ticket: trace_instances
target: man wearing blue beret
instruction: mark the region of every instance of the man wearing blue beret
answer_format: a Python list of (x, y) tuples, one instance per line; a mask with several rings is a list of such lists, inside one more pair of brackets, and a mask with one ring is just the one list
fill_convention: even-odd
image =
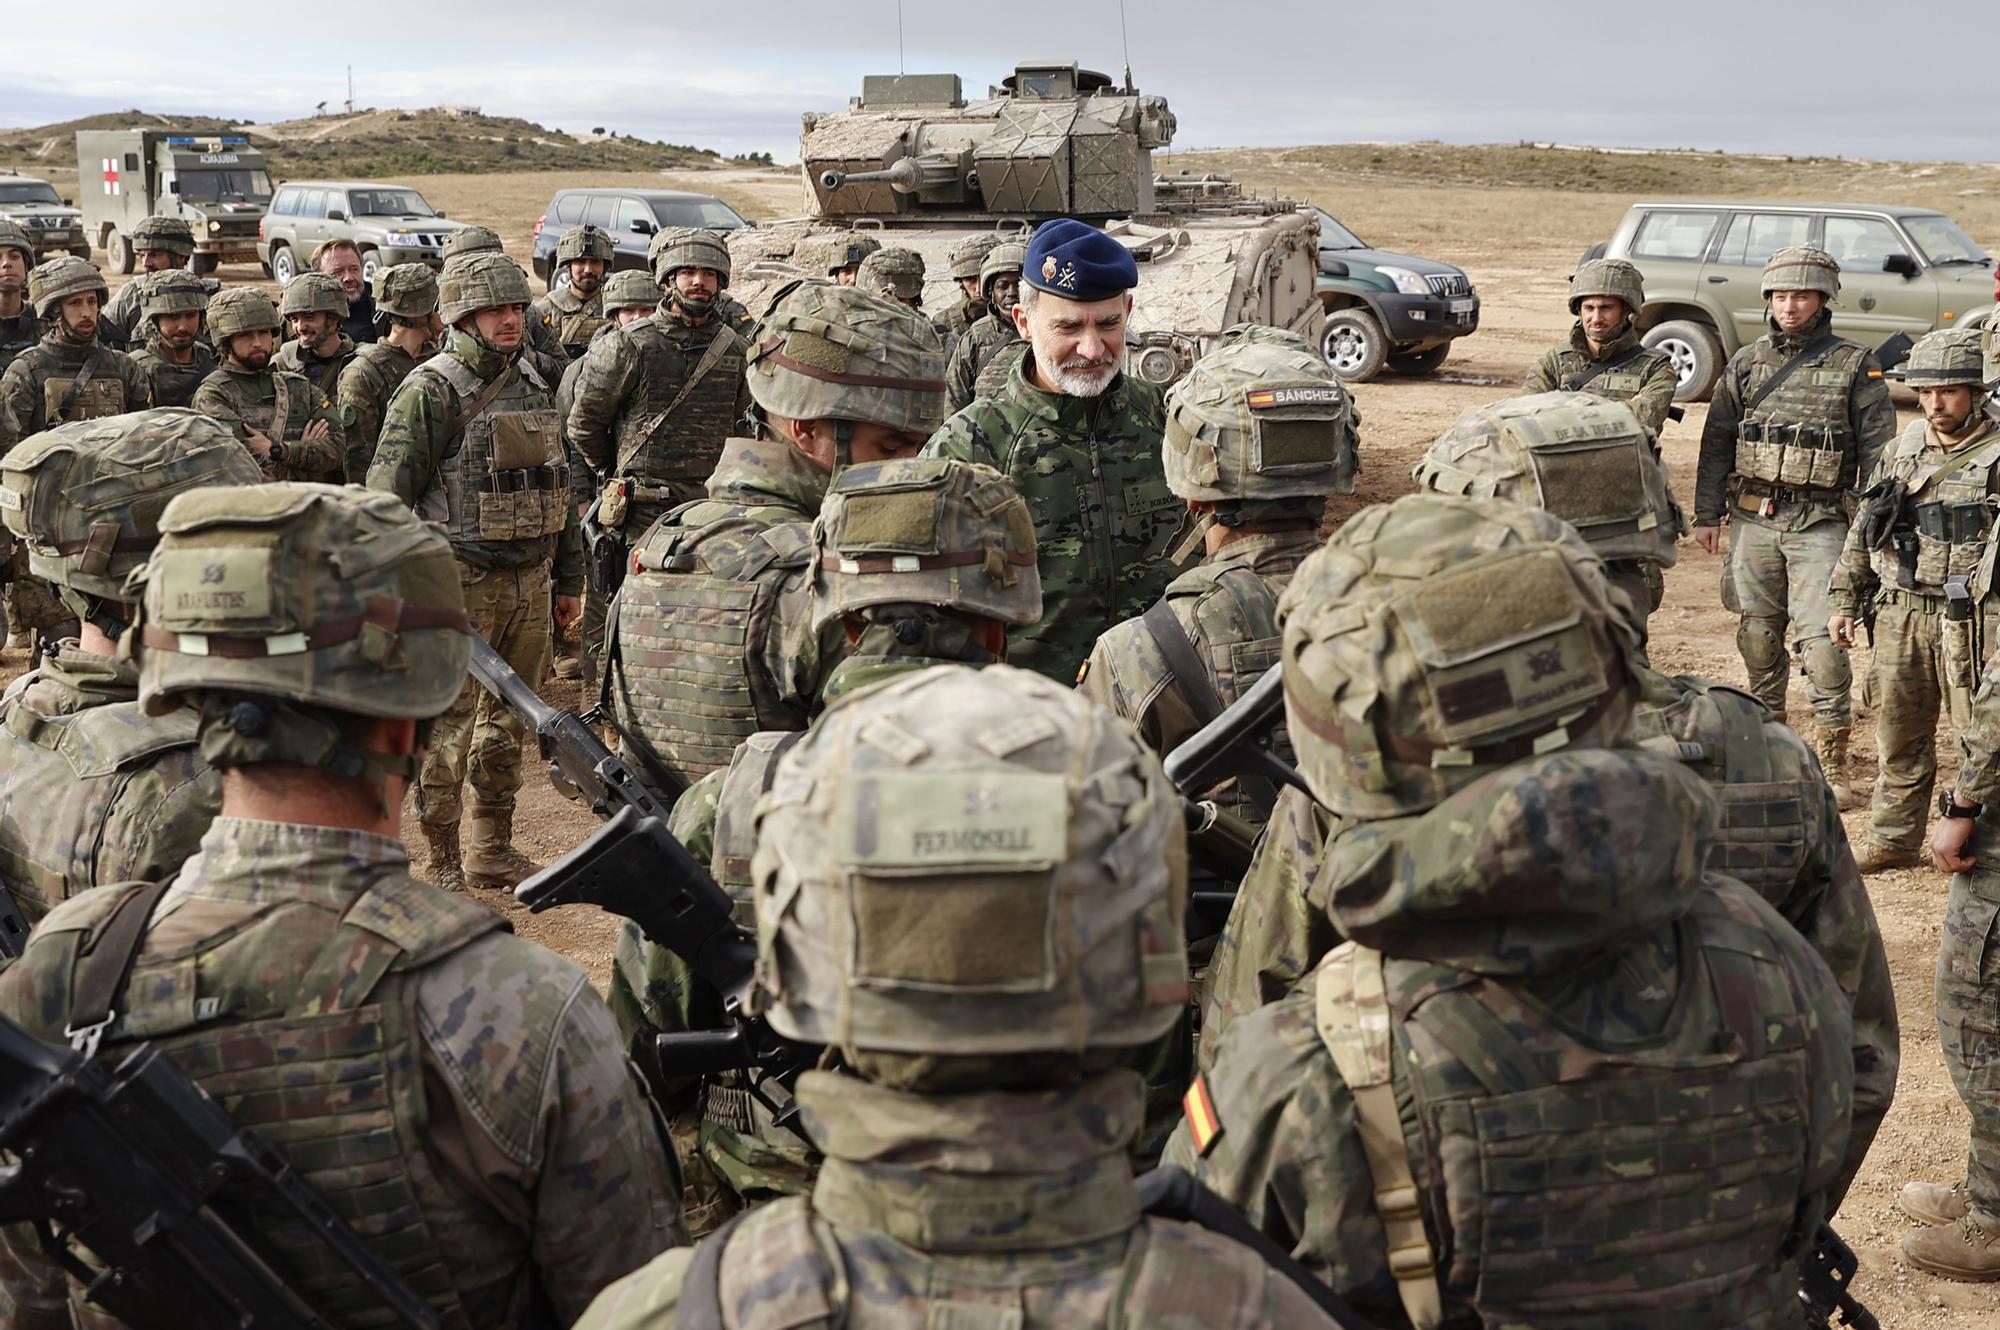
[(1029, 347), (997, 391), (977, 399), (943, 423), (924, 453), (986, 463), (1006, 473), (1028, 501), (1035, 518), (1043, 602), (1041, 621), (1009, 633), (1008, 661), (1066, 684), (1073, 682), (1099, 634), (1112, 625), (1141, 613), (1160, 596), (1174, 573), (1168, 555), (1183, 506), (1166, 486), (1161, 455), (1165, 409), (1159, 388), (1122, 373), (1126, 329), (1138, 276), (1135, 262), (1123, 245), (1087, 223), (1065, 218), (1042, 223), (1029, 242), (1014, 323)]

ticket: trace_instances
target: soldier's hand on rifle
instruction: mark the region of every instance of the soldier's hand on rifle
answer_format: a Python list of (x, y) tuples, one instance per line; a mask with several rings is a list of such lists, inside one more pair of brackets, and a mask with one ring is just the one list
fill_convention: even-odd
[(557, 625), (565, 628), (580, 618), (582, 611), (582, 600), (580, 596), (557, 595), (554, 599), (554, 618)]
[(1707, 553), (1713, 555), (1718, 552), (1719, 540), (1719, 525), (1695, 525), (1692, 534), (1697, 544)]
[(1854, 616), (1843, 614), (1835, 614), (1829, 618), (1827, 627), (1834, 644), (1842, 649), (1850, 649), (1854, 644), (1858, 621)]

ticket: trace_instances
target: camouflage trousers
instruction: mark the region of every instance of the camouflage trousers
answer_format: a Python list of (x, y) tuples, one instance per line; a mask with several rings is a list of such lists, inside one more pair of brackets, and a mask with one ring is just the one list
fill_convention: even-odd
[(1736, 641), (1746, 669), (1749, 691), (1772, 710), (1785, 713), (1790, 660), (1784, 647), (1788, 623), (1793, 635), (1792, 651), (1804, 673), (1815, 717), (1821, 725), (1844, 730), (1850, 723), (1851, 672), (1846, 653), (1834, 646), (1828, 633), (1830, 581), (1848, 532), (1844, 521), (1823, 521), (1799, 531), (1753, 521), (1735, 521), (1725, 577), (1725, 605), (1741, 615)]
[(4, 572), (0, 572), (0, 581), (4, 581), (5, 619), (9, 632), (56, 640), (77, 635), (77, 616), (59, 601), (50, 585), (29, 573), (27, 546), (0, 531), (0, 541), (5, 543)]
[(1953, 876), (1944, 923), (1935, 989), (1941, 1051), (1970, 1120), (1967, 1180), (1968, 1197), (1990, 1232), (2000, 1225), (2000, 946), (1995, 943), (1996, 916), (2000, 916), (2000, 871), (1986, 867), (2000, 851), (2000, 840), (1991, 824), (1996, 812), (1986, 814), (1972, 846), (1982, 863), (1978, 869)]
[(1950, 648), (1941, 599), (1892, 590), (1885, 594), (1878, 610), (1874, 633), (1873, 670), (1879, 771), (1872, 798), (1869, 839), (1877, 844), (1916, 851), (1924, 846), (1937, 764), (1936, 733), (1940, 710), (1947, 711), (1955, 731), (1962, 731), (1970, 716), (1971, 697), (1979, 669), (1976, 655)]
[[(432, 747), (420, 770), (415, 799), (418, 817), (426, 826), (440, 828), (458, 823), (463, 810), (463, 787), (469, 784), (474, 806), (511, 810), (520, 784), (525, 731), (521, 722), (469, 677), (455, 702), (437, 722)], [(531, 685), (538, 683), (548, 667), (551, 642), (552, 583), (550, 566), (545, 563), (524, 568), (488, 571), (463, 588), (470, 625)]]

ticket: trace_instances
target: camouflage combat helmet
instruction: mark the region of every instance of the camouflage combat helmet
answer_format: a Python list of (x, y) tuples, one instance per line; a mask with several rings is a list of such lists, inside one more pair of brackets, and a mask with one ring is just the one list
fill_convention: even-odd
[(857, 274), (856, 284), (874, 294), (906, 302), (919, 298), (922, 292), (926, 268), (922, 256), (913, 250), (900, 247), (888, 247), (876, 251), (864, 259)]
[(471, 642), (456, 563), (446, 539), (391, 494), (349, 486), (275, 483), (194, 491), (177, 497), (159, 518), (160, 542), (145, 571), (140, 636), (141, 702), (150, 714), (163, 714), (204, 690), (254, 695), (364, 716), (430, 719), (449, 707), (466, 682)]
[(845, 267), (858, 267), (868, 256), (881, 248), (880, 240), (854, 232), (844, 232), (828, 238), (826, 242), (826, 256), (824, 271), (830, 275)]
[(650, 309), (656, 307), (662, 295), (660, 286), (646, 270), (629, 269), (617, 272), (607, 279), (603, 289), (603, 309), (608, 316), (619, 309), (638, 306)]
[(30, 269), (27, 280), (28, 302), (38, 316), (45, 321), (54, 319), (58, 308), (65, 299), (86, 292), (95, 291), (98, 295), (101, 309), (109, 294), (105, 279), (92, 264), (75, 256), (61, 255)]
[(1322, 356), (1298, 335), (1272, 328), (1241, 326), (1231, 329), (1167, 394), (1162, 462), (1167, 486), (1180, 498), (1241, 507), (1240, 501), (1290, 500), (1353, 492), (1356, 470), (1356, 411), (1351, 397)]
[(87, 616), (96, 608), (72, 603), (87, 598), (124, 603), (137, 598), (126, 590), (126, 577), (144, 562), (159, 539), (159, 519), (169, 500), (184, 491), (211, 486), (256, 485), (264, 479), (258, 463), (228, 429), (203, 413), (181, 408), (160, 408), (60, 425), (24, 440), (0, 460), (0, 512), (9, 530), (26, 541), (30, 571), (76, 596), (65, 595), (65, 604)]
[(314, 271), (297, 274), (284, 288), (281, 297), (280, 314), (285, 317), (307, 313), (326, 312), (344, 320), (349, 314), (349, 304), (341, 283), (330, 275)]
[(975, 234), (960, 241), (951, 248), (948, 255), (949, 275), (955, 280), (975, 279), (980, 276), (984, 258), (1001, 242), (999, 236), (992, 234)]
[(484, 226), (469, 224), (453, 230), (446, 238), (441, 251), (443, 261), (448, 264), (455, 260), (471, 254), (484, 253), (503, 253), (504, 249), (498, 233)]
[(981, 295), (990, 301), (993, 283), (996, 278), (1006, 273), (1020, 273), (1025, 266), (1027, 247), (1024, 241), (1004, 241), (994, 246), (981, 263), (979, 274)]
[(555, 253), (555, 263), (565, 265), (575, 260), (596, 259), (609, 264), (615, 256), (615, 245), (610, 235), (601, 228), (589, 223), (568, 228), (559, 238)]
[(1830, 301), (1839, 294), (1839, 263), (1825, 250), (1810, 246), (1792, 246), (1779, 249), (1771, 254), (1764, 267), (1759, 293), (1766, 299), (1776, 290), (1818, 290)]
[(437, 311), (439, 300), (439, 287), (436, 275), (424, 263), (404, 263), (381, 268), (376, 273), (373, 284), (374, 307), (378, 313), (410, 319), (423, 319)]
[(1009, 667), (945, 665), (882, 684), (828, 710), (782, 761), (758, 811), (753, 866), (760, 1002), (781, 1034), (857, 1053), (972, 1056), (1070, 1053), (1148, 1043), (1172, 1027), (1187, 996), (1183, 927), (1185, 855), (1180, 804), (1153, 755), (1124, 720), (1039, 675)]
[(1034, 523), (1025, 502), (1006, 476), (988, 466), (951, 459), (909, 458), (859, 464), (843, 469), (831, 483), (815, 526), (815, 626), (846, 613), (881, 604), (916, 604), (940, 606), (1018, 626), (1038, 622), (1042, 612)]
[(1496, 767), (1572, 745), (1613, 743), (1629, 726), (1636, 688), (1628, 663), (1640, 640), (1624, 597), (1612, 598), (1601, 561), (1569, 526), (1550, 514), (1503, 500), (1422, 493), (1361, 511), (1301, 565), (1279, 602), (1287, 723), (1303, 774), (1315, 798), (1344, 818), (1375, 819), (1421, 812)]
[(225, 289), (210, 299), (207, 310), (207, 318), (209, 329), (219, 348), (225, 346), (228, 339), (238, 334), (260, 330), (280, 331), (281, 323), (277, 306), (259, 289), (238, 286)]
[(871, 422), (906, 432), (932, 433), (947, 415), (944, 351), (930, 321), (904, 305), (867, 294), (858, 288), (807, 279), (782, 292), (759, 326), (760, 343), (747, 356), (749, 391), (756, 404), (770, 414), (797, 420), (827, 419)]
[(1579, 313), (1582, 301), (1588, 297), (1609, 297), (1619, 299), (1625, 306), (1628, 316), (1636, 317), (1644, 307), (1645, 301), (1642, 276), (1638, 268), (1629, 262), (1617, 259), (1593, 259), (1582, 263), (1570, 280), (1568, 307), (1573, 315)]
[(455, 325), (478, 310), (507, 305), (529, 305), (533, 299), (526, 276), (517, 264), (503, 254), (480, 253), (447, 265), (439, 278), (439, 314), (446, 325)]
[(680, 227), (660, 231), (649, 247), (649, 266), (658, 286), (665, 288), (675, 271), (684, 267), (707, 268), (717, 272), (719, 289), (728, 289), (731, 272), (731, 258), (729, 248), (717, 234), (704, 228)]
[(0, 249), (12, 248), (23, 254), (25, 263), (32, 268), (37, 260), (33, 241), (24, 228), (11, 220), (0, 218)]
[(195, 241), (191, 224), (181, 217), (155, 215), (145, 218), (134, 227), (130, 235), (130, 241), (135, 251), (162, 250), (179, 257), (191, 257), (194, 252)]
[(1976, 387), (1987, 381), (1981, 328), (1954, 328), (1927, 333), (1913, 345), (1902, 368), (1903, 381), (1911, 388), (1968, 385)]
[(1663, 568), (1675, 564), (1677, 520), (1666, 475), (1649, 433), (1626, 403), (1586, 393), (1551, 392), (1508, 398), (1468, 412), (1434, 442), (1411, 472), (1418, 484), (1441, 493), (1502, 498), (1549, 512), (1569, 523), (1601, 558), (1645, 560)]
[(2000, 319), (1989, 319), (1984, 330), (1984, 380), (1989, 385), (2000, 383)]
[(140, 304), (142, 321), (149, 322), (164, 314), (193, 312), (202, 313), (206, 311), (210, 298), (200, 278), (182, 269), (167, 269), (148, 275)]

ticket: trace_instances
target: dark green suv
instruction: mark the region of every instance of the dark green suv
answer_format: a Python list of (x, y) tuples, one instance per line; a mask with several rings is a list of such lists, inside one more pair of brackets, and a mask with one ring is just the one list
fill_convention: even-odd
[(1369, 382), (1386, 367), (1408, 376), (1435, 372), (1448, 357), (1451, 341), (1477, 331), (1480, 299), (1464, 270), (1436, 260), (1372, 248), (1323, 209), (1312, 207), (1320, 226), (1316, 290), (1327, 316), (1321, 349), (1338, 376), (1346, 382)]

